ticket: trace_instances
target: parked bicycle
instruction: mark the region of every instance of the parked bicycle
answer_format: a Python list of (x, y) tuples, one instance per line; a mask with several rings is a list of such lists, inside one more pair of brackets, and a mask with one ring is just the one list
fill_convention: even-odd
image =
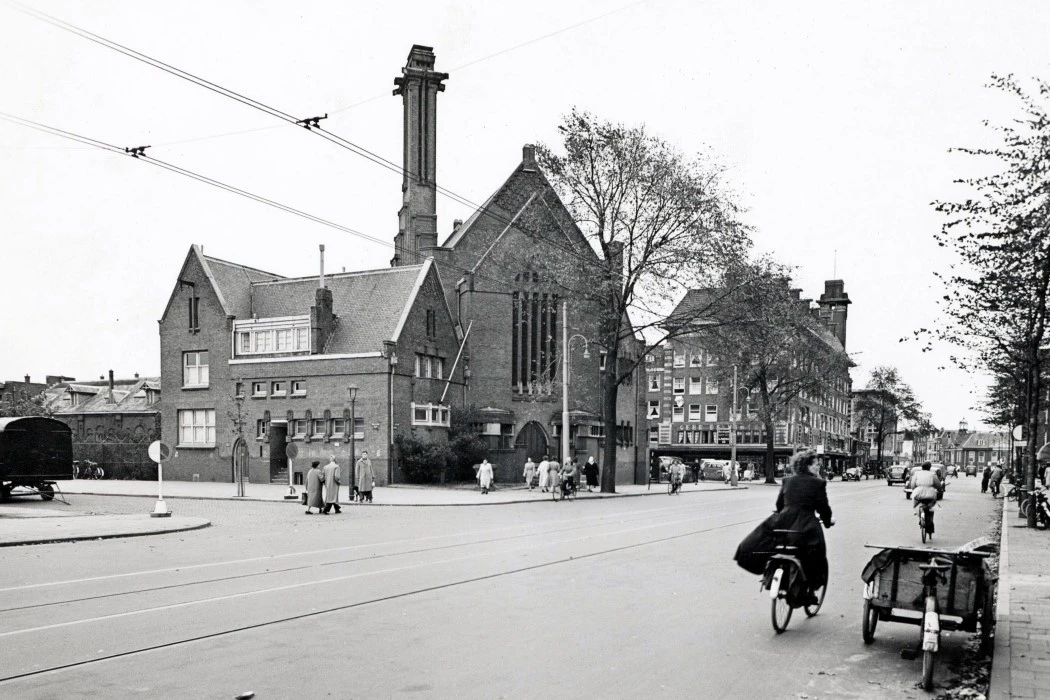
[(73, 475), (74, 479), (104, 479), (104, 469), (96, 463), (90, 460), (73, 460)]

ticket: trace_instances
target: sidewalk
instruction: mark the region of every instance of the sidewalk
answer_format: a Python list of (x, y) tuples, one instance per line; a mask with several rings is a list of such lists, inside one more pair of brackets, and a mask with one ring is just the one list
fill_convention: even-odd
[(1025, 528), (1025, 521), (1017, 516), (1017, 503), (1005, 502), (1004, 507), (1001, 538), (995, 647), (988, 700), (1005, 700), (1009, 698), (1050, 698), (1050, 567), (1048, 563), (1050, 532)]
[[(443, 486), (398, 485), (374, 488), (372, 506), (470, 506), (536, 502), (553, 499), (551, 493), (541, 493), (538, 489), (530, 490), (519, 484), (509, 485), (498, 485), (484, 496), (477, 487), (469, 485)], [(164, 498), (186, 498), (265, 501), (284, 501), (289, 492), (288, 485), (268, 484), (246, 484), (244, 498), (236, 497), (236, 487), (233, 483), (165, 481), (163, 488)], [(158, 483), (147, 481), (91, 480), (58, 481), (59, 488), (66, 494), (139, 496), (157, 498)], [(650, 487), (643, 485), (618, 485), (615, 495), (580, 490), (577, 497), (581, 500), (653, 495), (668, 497), (666, 483), (654, 484)], [(682, 496), (700, 492), (729, 490), (733, 489), (722, 482), (707, 482), (684, 484)], [(296, 485), (294, 498), (287, 501), (297, 504), (304, 488)], [(339, 502), (346, 504), (349, 498), (347, 489), (342, 487)], [(736, 488), (746, 488), (746, 482)]]
[[(31, 508), (0, 505), (0, 547), (8, 546), (169, 533), (206, 527), (211, 523), (205, 518), (176, 516), (153, 518), (147, 513), (127, 515), (88, 514), (65, 511), (42, 504)], [(500, 487), (486, 495), (468, 485), (453, 487), (397, 486), (375, 488), (373, 506), (473, 506), (550, 501), (552, 496), (520, 485)], [(229, 483), (168, 481), (163, 487), (165, 501), (185, 498), (239, 501), (249, 500), (286, 503), (299, 507), (303, 487), (296, 487), (294, 499), (285, 499), (290, 487), (270, 484), (246, 484), (246, 497), (236, 497), (235, 484)], [(57, 482), (56, 497), (82, 495), (126, 496), (158, 499), (157, 482), (106, 480), (73, 480)], [(668, 497), (666, 484), (653, 484), (651, 488), (633, 485), (618, 486), (615, 494), (579, 492), (579, 500), (601, 499), (650, 495)], [(703, 482), (684, 486), (682, 495), (734, 489), (719, 482)], [(340, 500), (346, 504), (347, 495)]]

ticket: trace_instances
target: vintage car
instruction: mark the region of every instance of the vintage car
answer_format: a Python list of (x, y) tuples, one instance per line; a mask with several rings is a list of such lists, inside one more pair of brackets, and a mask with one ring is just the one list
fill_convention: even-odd
[(976, 463), (969, 463), (965, 465), (964, 472), (967, 477), (972, 476), (977, 476), (978, 470)]
[(905, 483), (907, 479), (907, 467), (904, 465), (892, 465), (886, 469), (887, 484), (892, 485), (895, 483)]

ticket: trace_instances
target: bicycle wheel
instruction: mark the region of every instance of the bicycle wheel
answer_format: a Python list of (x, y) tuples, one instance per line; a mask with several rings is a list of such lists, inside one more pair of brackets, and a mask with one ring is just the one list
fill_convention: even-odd
[(804, 606), (804, 610), (807, 617), (813, 617), (817, 615), (822, 605), (826, 593), (827, 583), (812, 593), (816, 596), (817, 600), (816, 604), (808, 604)]
[(919, 523), (921, 534), (921, 538), (923, 543), (925, 543), (927, 539), (927, 533), (925, 511), (924, 509), (920, 507), (919, 518)]
[(1028, 511), (1031, 499), (1028, 496), (1021, 501), (1019, 508), (1020, 513), (1022, 518), (1027, 518), (1028, 514)]
[(926, 691), (931, 691), (933, 684), (933, 675), (935, 663), (935, 652), (931, 651), (923, 651), (922, 674), (922, 688)]
[(786, 629), (791, 618), (793, 610), (787, 598), (787, 589), (789, 588), (790, 570), (785, 567), (781, 578), (780, 587), (772, 601), (771, 610), (772, 625), (777, 634), (783, 633)]
[(100, 480), (104, 479), (104, 470), (100, 465), (96, 470), (96, 479)]
[(870, 644), (874, 641), (874, 636), (878, 621), (878, 612), (876, 608), (872, 606), (870, 600), (865, 599), (863, 606), (862, 633), (862, 637), (865, 644)]

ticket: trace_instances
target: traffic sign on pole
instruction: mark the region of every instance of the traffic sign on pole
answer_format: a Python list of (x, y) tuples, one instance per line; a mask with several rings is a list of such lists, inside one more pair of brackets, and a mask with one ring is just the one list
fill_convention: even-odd
[(163, 463), (170, 460), (174, 456), (174, 451), (169, 444), (159, 441), (155, 441), (148, 447), (148, 456), (158, 464), (158, 500), (155, 505), (154, 511), (149, 514), (153, 517), (170, 517), (171, 513), (168, 509), (163, 499)]

